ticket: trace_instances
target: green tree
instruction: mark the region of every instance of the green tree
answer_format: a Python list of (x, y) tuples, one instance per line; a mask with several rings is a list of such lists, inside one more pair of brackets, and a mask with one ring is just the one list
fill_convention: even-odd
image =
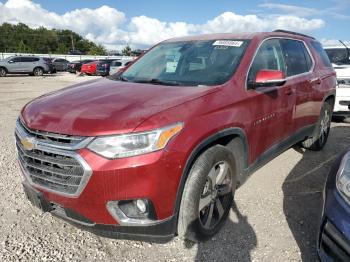
[(89, 55), (106, 55), (107, 51), (102, 45), (94, 45), (92, 46), (91, 46), (88, 52)]
[(122, 51), (122, 54), (126, 56), (130, 56), (132, 52), (132, 50), (130, 46), (128, 45), (126, 46), (125, 47)]

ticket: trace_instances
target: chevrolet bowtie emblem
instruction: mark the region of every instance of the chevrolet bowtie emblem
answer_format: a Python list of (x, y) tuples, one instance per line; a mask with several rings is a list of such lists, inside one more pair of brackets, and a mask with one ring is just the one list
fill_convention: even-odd
[(32, 138), (27, 138), (29, 137), (21, 139), (21, 144), (22, 144), (24, 149), (26, 150), (30, 150), (29, 151), (34, 149), (34, 139)]

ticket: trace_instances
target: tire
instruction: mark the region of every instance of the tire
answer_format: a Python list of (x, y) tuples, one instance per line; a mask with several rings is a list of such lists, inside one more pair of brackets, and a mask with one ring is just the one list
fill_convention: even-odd
[(1, 67), (0, 70), (0, 77), (5, 77), (7, 73), (7, 70), (5, 68)]
[(235, 158), (229, 149), (220, 145), (215, 145), (202, 153), (193, 164), (188, 176), (184, 189), (181, 201), (178, 222), (178, 237), (196, 242), (208, 239), (217, 233), (223, 225), (229, 213), (233, 201), (233, 197), (236, 186), (236, 171)]
[(44, 71), (41, 67), (38, 67), (34, 68), (33, 72), (34, 76), (43, 76), (44, 72)]
[(331, 121), (332, 117), (333, 109), (332, 105), (328, 102), (326, 101), (323, 106), (322, 108), (320, 117), (317, 123), (316, 128), (315, 136), (307, 138), (306, 140), (302, 142), (302, 146), (307, 149), (314, 151), (318, 151), (322, 150), (325, 145), (327, 141), (330, 129)]

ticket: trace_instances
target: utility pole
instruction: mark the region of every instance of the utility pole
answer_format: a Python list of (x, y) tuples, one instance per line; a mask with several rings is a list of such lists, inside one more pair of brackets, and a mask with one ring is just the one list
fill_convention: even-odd
[(71, 39), (72, 49), (73, 53), (75, 51), (74, 44), (74, 38), (72, 33), (71, 35)]

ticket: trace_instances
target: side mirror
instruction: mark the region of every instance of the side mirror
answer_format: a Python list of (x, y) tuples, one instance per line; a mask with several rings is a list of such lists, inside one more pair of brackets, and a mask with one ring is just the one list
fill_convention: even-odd
[(248, 83), (249, 88), (263, 87), (274, 86), (279, 86), (283, 85), (286, 81), (285, 76), (283, 71), (277, 70), (266, 70), (264, 69), (259, 71), (256, 75), (255, 80), (256, 81)]
[(10, 63), (10, 64), (15, 62), (13, 60), (9, 60), (8, 63)]

